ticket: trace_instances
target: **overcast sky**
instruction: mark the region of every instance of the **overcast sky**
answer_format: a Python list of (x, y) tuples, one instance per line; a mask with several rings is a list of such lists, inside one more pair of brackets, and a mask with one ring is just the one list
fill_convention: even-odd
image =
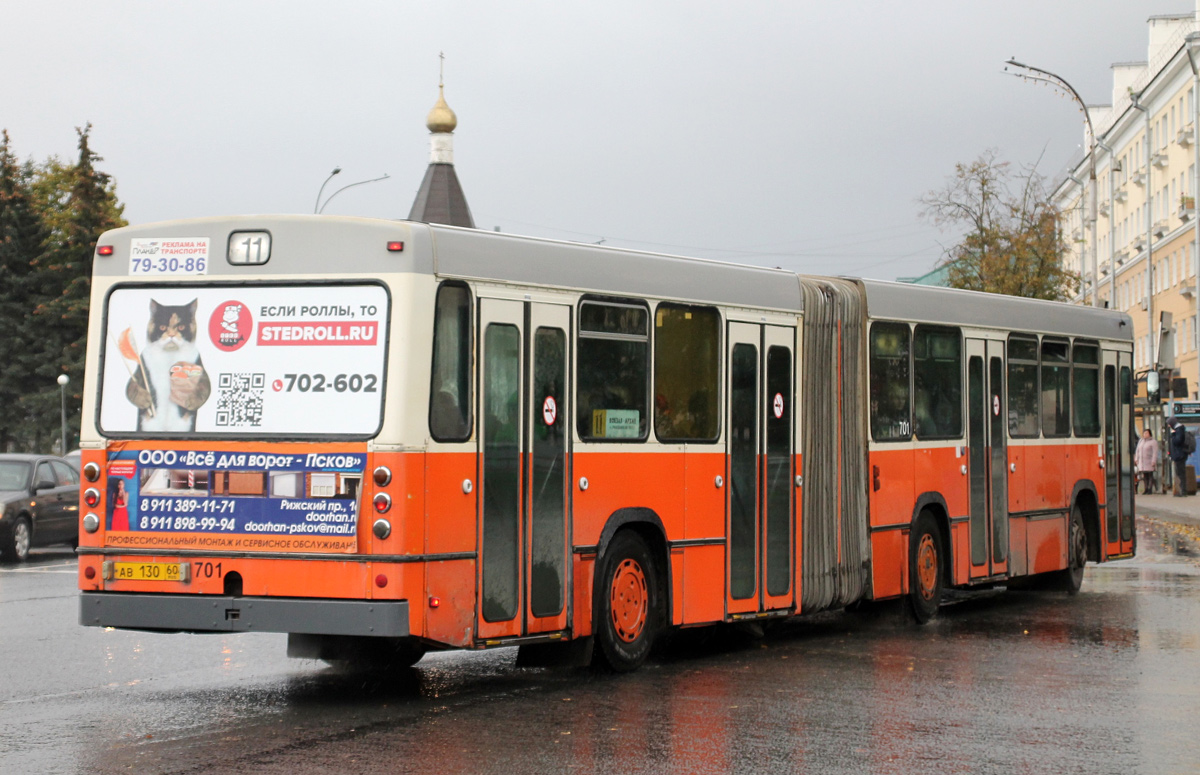
[(312, 212), (318, 189), (334, 166), (342, 165), (341, 185), (390, 173), (391, 179), (342, 192), (325, 213), (405, 218), (429, 158), (426, 115), (437, 97), (438, 51), (445, 51), (446, 100), (458, 115), (455, 164), (478, 227), (518, 233), (742, 261), (812, 272), (891, 278), (930, 271), (951, 238), (920, 218), (919, 197), (987, 148), (1056, 176), (1082, 143), (1082, 117), (1071, 102), (1001, 72), (1009, 55), (1062, 75), (1091, 103), (1111, 101), (1111, 62), (1146, 59), (1148, 16), (1193, 11), (1192, 0), (947, 0), (940, 2), (666, 2), (639, 0), (513, 2), (220, 2), (1, 0), (4, 40), (0, 48), (0, 121), (21, 158), (75, 157), (75, 126), (93, 123), (93, 147), (116, 182), (130, 223), (222, 214)]

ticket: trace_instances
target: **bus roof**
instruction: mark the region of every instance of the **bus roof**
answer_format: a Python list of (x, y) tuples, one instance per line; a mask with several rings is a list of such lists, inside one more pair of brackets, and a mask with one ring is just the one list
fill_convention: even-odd
[[(231, 233), (262, 229), (272, 233), (273, 259), (265, 266), (231, 266), (220, 260), (220, 275), (250, 278), (267, 274), (307, 274), (372, 275), (401, 272), (420, 273), (467, 279), (566, 288), (587, 292), (645, 296), (795, 312), (803, 311), (802, 275), (780, 269), (408, 221), (340, 216), (286, 215), (251, 215), (177, 220), (126, 227), (104, 233), (100, 243), (114, 246), (112, 260), (97, 259), (94, 272), (99, 276), (128, 276), (130, 239), (208, 238), (213, 257), (223, 254)], [(869, 317), (1007, 329), (1018, 328), (1036, 316), (1036, 330), (1048, 333), (1132, 341), (1132, 321), (1127, 314), (1061, 303), (936, 287), (842, 277), (862, 287)], [(385, 244), (396, 239), (406, 243), (402, 253), (388, 253)], [(204, 281), (194, 275), (186, 280)]]
[(875, 320), (880, 318), (1004, 329), (1032, 330), (1044, 333), (1128, 341), (1133, 341), (1132, 319), (1125, 313), (1052, 301), (1017, 297), (957, 289), (864, 279), (861, 283), (865, 290), (869, 316)]

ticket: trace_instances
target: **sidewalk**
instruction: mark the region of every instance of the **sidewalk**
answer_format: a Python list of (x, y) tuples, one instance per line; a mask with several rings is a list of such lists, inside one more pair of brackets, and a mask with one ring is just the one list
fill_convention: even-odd
[(1163, 521), (1194, 527), (1200, 527), (1200, 494), (1181, 498), (1169, 494), (1141, 495), (1135, 496), (1135, 513), (1139, 516), (1146, 516)]

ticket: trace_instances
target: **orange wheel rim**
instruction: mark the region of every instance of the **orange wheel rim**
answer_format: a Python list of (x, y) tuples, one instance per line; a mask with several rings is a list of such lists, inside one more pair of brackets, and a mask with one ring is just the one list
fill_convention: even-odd
[(621, 562), (613, 576), (610, 599), (611, 616), (615, 632), (621, 640), (628, 643), (637, 639), (645, 627), (649, 605), (645, 574), (639, 564), (631, 559), (626, 559)]
[(925, 533), (918, 546), (916, 564), (920, 595), (926, 600), (932, 599), (936, 589), (937, 573), (937, 553), (932, 536)]

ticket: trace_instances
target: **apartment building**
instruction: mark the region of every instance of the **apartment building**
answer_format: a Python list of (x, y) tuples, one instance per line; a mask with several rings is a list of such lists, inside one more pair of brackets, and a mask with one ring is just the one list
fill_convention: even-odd
[[(1174, 361), (1176, 375), (1187, 378), (1189, 397), (1195, 398), (1200, 384), (1197, 245), (1200, 235), (1195, 206), (1200, 149), (1197, 139), (1197, 95), (1200, 91), (1200, 0), (1195, 13), (1151, 17), (1148, 21), (1149, 42), (1147, 61), (1114, 63), (1112, 103), (1087, 107), (1094, 136), (1085, 129), (1084, 146), (1088, 152), (1072, 166), (1054, 191), (1053, 200), (1063, 213), (1062, 230), (1068, 249), (1064, 262), (1083, 279), (1076, 303), (1108, 306), (1130, 313), (1135, 327), (1135, 366), (1139, 372)], [(1159, 332), (1165, 311), (1171, 319), (1158, 350)]]

